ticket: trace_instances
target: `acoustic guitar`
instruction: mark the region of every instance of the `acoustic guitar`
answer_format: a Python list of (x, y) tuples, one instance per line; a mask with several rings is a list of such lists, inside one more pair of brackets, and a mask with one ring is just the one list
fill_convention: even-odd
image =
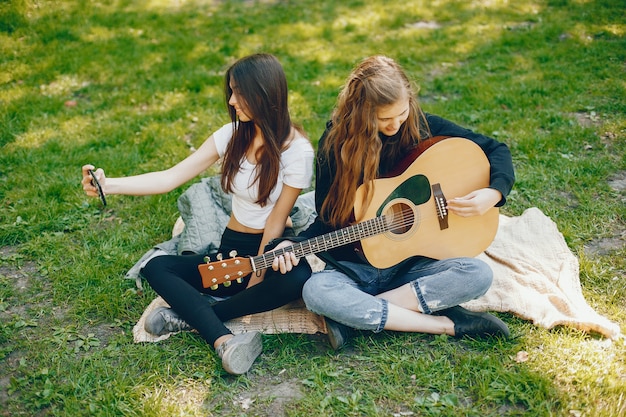
[(480, 147), (470, 140), (456, 137), (439, 137), (427, 140), (399, 164), (398, 173), (386, 178), (379, 178), (373, 181), (373, 197), (366, 209), (362, 206), (364, 186), (357, 189), (354, 207), (356, 213), (364, 212), (363, 220), (353, 225), (257, 256), (224, 258), (218, 255), (218, 260), (199, 265), (204, 287), (216, 289), (219, 284), (229, 285), (233, 281), (241, 282), (246, 275), (271, 267), (275, 258), (291, 251), (299, 258), (358, 242), (366, 259), (376, 268), (388, 268), (410, 257), (419, 255), (437, 259), (456, 257), (474, 257), (486, 249), (494, 239), (498, 227), (499, 211), (495, 206), (481, 216), (461, 217), (447, 211), (447, 198), (461, 197), (475, 190), (488, 187), (490, 176), (490, 166), (486, 156)]

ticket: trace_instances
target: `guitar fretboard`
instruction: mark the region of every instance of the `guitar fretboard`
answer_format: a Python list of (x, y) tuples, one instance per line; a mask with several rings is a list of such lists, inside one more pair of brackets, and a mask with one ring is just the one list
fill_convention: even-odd
[(281, 256), (288, 252), (293, 252), (299, 258), (312, 254), (322, 252), (358, 241), (362, 239), (383, 233), (391, 230), (392, 226), (388, 220), (386, 214), (348, 227), (319, 236), (270, 252), (250, 258), (255, 271), (265, 269), (270, 267), (277, 256)]

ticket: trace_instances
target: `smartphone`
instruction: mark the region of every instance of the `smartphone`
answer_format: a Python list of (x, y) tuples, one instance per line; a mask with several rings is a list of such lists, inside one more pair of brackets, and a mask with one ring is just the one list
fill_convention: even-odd
[(95, 186), (98, 192), (99, 197), (104, 207), (105, 205), (105, 208), (107, 204), (105, 195), (99, 182), (96, 177), (95, 172), (94, 174), (93, 170), (89, 169), (88, 171), (92, 178), (91, 183), (91, 184)]

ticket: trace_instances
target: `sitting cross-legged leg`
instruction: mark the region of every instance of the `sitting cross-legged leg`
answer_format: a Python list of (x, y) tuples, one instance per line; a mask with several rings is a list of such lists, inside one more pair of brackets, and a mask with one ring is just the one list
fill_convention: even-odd
[[(237, 317), (271, 310), (300, 298), (303, 285), (310, 276), (312, 270), (304, 259), (286, 275), (268, 269), (264, 280), (258, 284), (246, 289), (249, 277), (245, 278), (241, 284), (235, 283), (227, 287), (222, 285), (216, 291), (203, 287), (198, 265), (204, 262), (204, 255), (175, 256), (171, 254), (154, 258), (143, 268), (142, 273), (152, 288), (172, 307), (156, 311), (147, 319), (148, 331), (156, 333), (193, 328), (219, 353), (224, 367), (229, 373), (239, 374), (247, 371), (261, 351), (261, 337), (252, 335), (233, 335), (223, 322)], [(222, 242), (222, 250), (228, 254), (229, 246), (236, 244), (242, 248), (242, 235), (229, 239), (227, 232)], [(218, 302), (204, 294), (226, 298)], [(259, 243), (252, 242), (249, 246), (252, 248)], [(249, 252), (257, 249), (248, 249)]]
[(342, 266), (352, 272), (351, 276), (335, 269), (329, 269), (313, 274), (304, 286), (303, 297), (308, 309), (331, 319), (327, 324), (331, 343), (335, 348), (340, 346), (337, 339), (344, 341), (349, 333), (343, 326), (377, 332), (389, 330), (451, 335), (455, 337), (497, 335), (508, 336), (508, 329), (502, 321), (487, 313), (472, 313), (458, 305), (483, 295), (492, 283), (492, 271), (484, 262), (471, 258), (457, 258), (440, 261), (418, 257), (390, 268), (379, 269), (363, 264), (341, 262)]

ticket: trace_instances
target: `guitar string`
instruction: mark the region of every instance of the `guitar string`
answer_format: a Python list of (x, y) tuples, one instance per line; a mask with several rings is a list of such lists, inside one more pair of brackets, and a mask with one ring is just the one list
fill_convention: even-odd
[[(278, 250), (255, 256), (250, 258), (256, 270), (260, 270), (269, 268), (277, 256), (283, 255), (287, 252), (293, 252), (299, 258), (303, 257), (309, 254), (317, 253), (340, 246), (355, 242), (362, 239), (380, 234), (385, 232), (412, 227), (415, 222), (414, 210), (410, 207), (406, 208), (404, 207), (399, 211), (380, 216), (349, 226), (345, 228), (306, 240)], [(441, 218), (439, 214), (429, 214), (419, 217), (427, 220), (433, 217)], [(387, 220), (391, 218), (390, 222)]]
[[(287, 252), (293, 252), (296, 256), (300, 258), (308, 254), (321, 252), (335, 247), (342, 246), (369, 237), (382, 233), (412, 226), (415, 222), (414, 211), (409, 207), (408, 209), (404, 208), (400, 211), (373, 218), (357, 224), (320, 236), (274, 251), (251, 258), (254, 264), (257, 269), (266, 269), (270, 267), (277, 256), (283, 255)], [(364, 229), (360, 232), (368, 232), (364, 235), (357, 235), (351, 232), (357, 229)], [(311, 249), (318, 246), (322, 247), (322, 249)], [(392, 218), (392, 222), (387, 222), (387, 218)], [(433, 215), (427, 215), (422, 218), (429, 218)], [(381, 223), (372, 227), (373, 223)], [(345, 240), (347, 235), (349, 240)], [(439, 215), (434, 215), (439, 218)]]

